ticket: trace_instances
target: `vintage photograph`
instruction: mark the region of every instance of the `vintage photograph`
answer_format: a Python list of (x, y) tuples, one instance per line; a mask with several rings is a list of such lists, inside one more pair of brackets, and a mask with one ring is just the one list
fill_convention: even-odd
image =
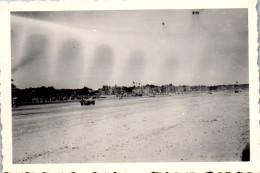
[(169, 162), (205, 162), (250, 161), (249, 88), (249, 55), (248, 8), (225, 9), (182, 9), (116, 10), (62, 11), (14, 11), (10, 13), (11, 33), (11, 73), (12, 135), (12, 164), (75, 163), (106, 163)]

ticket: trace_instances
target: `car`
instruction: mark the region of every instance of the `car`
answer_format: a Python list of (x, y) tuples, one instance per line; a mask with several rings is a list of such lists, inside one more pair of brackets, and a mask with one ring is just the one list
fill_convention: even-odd
[(82, 107), (84, 105), (91, 105), (91, 104), (95, 105), (95, 100), (92, 98), (87, 99), (85, 100), (86, 99), (81, 99), (80, 104), (81, 102)]
[(95, 100), (91, 98), (92, 99), (88, 99), (85, 101), (85, 105), (91, 105), (91, 104), (95, 105)]
[(149, 94), (149, 97), (155, 97), (155, 94)]

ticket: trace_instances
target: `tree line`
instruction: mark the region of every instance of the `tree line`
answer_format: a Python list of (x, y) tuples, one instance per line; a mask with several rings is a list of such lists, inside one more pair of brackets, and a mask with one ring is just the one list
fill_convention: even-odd
[(41, 87), (21, 89), (17, 88), (13, 83), (12, 86), (12, 99), (22, 104), (41, 103), (69, 100), (76, 100), (84, 98), (93, 97), (106, 97), (107, 95), (128, 96), (138, 96), (163, 94), (176, 93), (199, 92), (204, 92), (226, 90), (231, 90), (246, 89), (250, 86), (247, 84), (241, 84), (219, 85), (207, 86), (203, 85), (191, 86), (187, 85), (183, 85), (175, 86), (171, 84), (158, 86), (150, 84), (142, 85), (139, 83), (134, 83), (133, 86), (128, 87), (126, 86), (116, 86), (118, 85), (113, 86), (105, 85), (101, 88), (94, 90), (92, 88), (84, 87), (80, 89), (56, 89), (52, 86), (48, 87), (43, 86)]

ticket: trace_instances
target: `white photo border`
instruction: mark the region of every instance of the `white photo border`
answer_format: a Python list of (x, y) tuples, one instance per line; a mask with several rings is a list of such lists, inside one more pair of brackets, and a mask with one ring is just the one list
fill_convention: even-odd
[[(260, 142), (259, 107), (258, 103), (259, 97), (259, 77), (257, 61), (258, 57), (258, 45), (257, 40), (258, 36), (257, 27), (257, 21), (256, 0), (195, 0), (163, 0), (159, 1), (151, 0), (116, 0), (112, 1), (104, 0), (87, 0), (85, 1), (78, 0), (74, 1), (57, 1), (59, 2), (47, 1), (17, 2), (0, 2), (0, 47), (1, 89), (1, 112), (3, 155), (3, 172), (119, 172), (183, 172), (205, 172), (209, 171), (216, 172), (258, 172), (260, 169)], [(242, 8), (248, 8), (249, 60), (249, 90), (250, 144), (251, 153), (250, 162), (167, 162), (145, 163), (97, 163), (75, 164), (12, 164), (12, 142), (11, 83), (11, 59), (10, 26), (10, 13), (13, 11), (65, 11), (88, 10), (114, 10), (159, 9), (218, 9), (221, 8), (225, 9)]]

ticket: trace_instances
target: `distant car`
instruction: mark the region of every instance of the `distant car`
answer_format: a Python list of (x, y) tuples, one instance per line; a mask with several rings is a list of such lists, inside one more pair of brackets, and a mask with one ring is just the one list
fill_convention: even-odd
[(89, 100), (88, 98), (85, 102), (85, 105), (91, 105), (91, 104), (95, 105), (95, 100), (91, 98)]
[(155, 97), (155, 94), (149, 94), (149, 97)]
[(95, 100), (91, 98), (90, 98), (86, 100), (85, 99), (81, 99), (80, 103), (82, 104), (80, 105), (91, 105), (91, 104), (95, 105)]

